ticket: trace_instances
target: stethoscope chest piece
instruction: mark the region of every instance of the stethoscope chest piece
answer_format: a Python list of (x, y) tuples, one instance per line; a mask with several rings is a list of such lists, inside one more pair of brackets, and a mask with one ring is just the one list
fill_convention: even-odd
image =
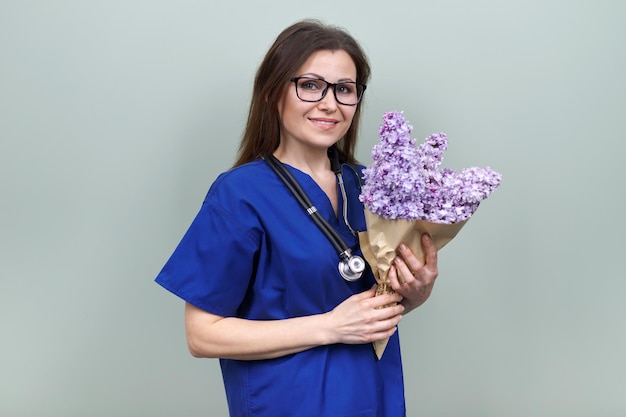
[(365, 269), (365, 261), (359, 256), (351, 256), (347, 259), (343, 259), (339, 262), (338, 267), (340, 274), (346, 281), (351, 282), (355, 281), (361, 278), (362, 274)]

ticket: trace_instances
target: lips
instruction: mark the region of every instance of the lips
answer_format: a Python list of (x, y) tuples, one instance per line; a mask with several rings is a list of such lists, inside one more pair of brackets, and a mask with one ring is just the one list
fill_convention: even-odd
[(339, 122), (339, 121), (335, 119), (325, 118), (309, 118), (310, 121), (315, 125), (321, 128), (325, 129), (329, 129), (335, 127)]

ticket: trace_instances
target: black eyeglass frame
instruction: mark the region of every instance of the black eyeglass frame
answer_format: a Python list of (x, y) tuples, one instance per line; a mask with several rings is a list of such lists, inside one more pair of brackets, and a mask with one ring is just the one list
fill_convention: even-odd
[[(305, 76), (300, 77), (292, 77), (289, 81), (295, 83), (296, 94), (298, 98), (302, 101), (307, 102), (318, 102), (324, 99), (327, 93), (329, 88), (332, 87), (334, 97), (336, 101), (340, 104), (348, 106), (356, 106), (360, 102), (367, 87), (367, 85), (361, 83), (350, 81), (336, 83), (332, 83), (322, 79), (313, 77)], [(302, 99), (298, 92), (298, 81), (301, 79), (308, 79), (312, 80), (319, 81), (326, 83), (326, 87), (322, 91), (321, 97), (319, 99), (315, 100)], [(353, 104), (347, 104), (342, 102), (337, 96), (336, 87), (345, 84), (355, 84), (357, 87), (357, 94), (359, 90), (359, 85), (362, 89), (361, 92), (357, 96), (357, 102)]]

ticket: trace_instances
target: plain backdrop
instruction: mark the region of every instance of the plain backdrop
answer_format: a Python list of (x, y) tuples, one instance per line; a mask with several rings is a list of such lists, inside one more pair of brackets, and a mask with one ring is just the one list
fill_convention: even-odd
[(245, 120), (254, 72), (278, 32), (295, 21), (312, 16), (346, 28), (364, 45), (374, 73), (366, 94), (358, 157), (367, 165), (384, 111), (403, 110), (418, 141), (434, 132), (447, 132), (450, 144), (443, 165), (454, 169), (487, 165), (503, 174), (503, 184), (482, 206), (453, 242), (440, 252), (440, 276), (431, 300), (403, 320), (400, 327), (404, 359), (408, 415), (436, 417), (614, 417), (626, 415), (626, 276), (624, 272), (626, 109), (626, 2), (615, 0), (317, 1), (309, 4), (290, 1), (96, 0), (0, 0), (0, 415), (10, 417), (227, 416), (227, 408), (217, 361), (194, 359), (187, 353), (183, 327), (183, 303), (152, 282), (195, 215), (213, 179), (232, 164)]

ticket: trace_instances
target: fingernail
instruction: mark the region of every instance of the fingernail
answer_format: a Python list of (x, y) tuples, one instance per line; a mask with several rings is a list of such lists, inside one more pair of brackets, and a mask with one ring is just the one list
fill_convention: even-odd
[(405, 244), (400, 244), (399, 249), (399, 250), (404, 251), (407, 249), (407, 248)]

